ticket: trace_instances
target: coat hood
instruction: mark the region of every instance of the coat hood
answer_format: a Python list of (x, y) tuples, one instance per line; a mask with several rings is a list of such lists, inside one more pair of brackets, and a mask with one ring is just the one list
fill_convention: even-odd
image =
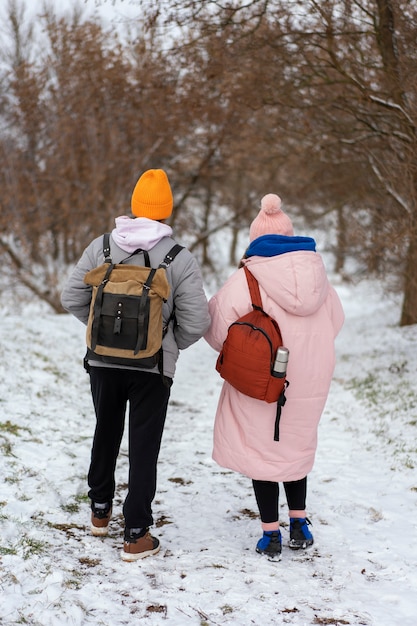
[(316, 312), (324, 302), (329, 292), (329, 284), (321, 256), (315, 252), (306, 250), (299, 250), (269, 257), (252, 256), (243, 262), (253, 274), (270, 299), (286, 311), (297, 316), (307, 316)]
[(151, 250), (163, 237), (172, 237), (172, 228), (164, 223), (143, 217), (138, 217), (133, 219), (128, 216), (120, 216), (115, 219), (116, 225), (111, 234), (114, 241), (121, 249), (129, 253), (132, 253), (139, 248), (146, 250)]

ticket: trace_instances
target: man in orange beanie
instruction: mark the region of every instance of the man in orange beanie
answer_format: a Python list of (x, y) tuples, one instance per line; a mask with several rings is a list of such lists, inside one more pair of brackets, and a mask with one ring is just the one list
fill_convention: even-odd
[[(107, 536), (115, 491), (115, 467), (123, 434), (126, 408), (129, 404), (129, 470), (128, 491), (123, 507), (125, 526), (122, 558), (127, 561), (133, 561), (159, 552), (159, 540), (150, 534), (149, 528), (153, 523), (152, 504), (156, 491), (156, 469), (170, 392), (179, 352), (200, 339), (209, 327), (210, 319), (201, 273), (196, 260), (185, 247), (165, 270), (171, 292), (163, 305), (163, 325), (165, 333), (162, 344), (163, 360), (150, 366), (138, 361), (134, 363), (112, 362), (111, 357), (102, 357), (88, 351), (86, 368), (90, 376), (91, 389), (96, 416), (96, 427), (93, 441), (88, 480), (91, 503), (91, 533), (96, 536)], [(151, 267), (157, 268), (175, 244), (170, 226), (164, 222), (172, 214), (173, 196), (166, 172), (160, 169), (151, 169), (143, 173), (135, 185), (131, 199), (132, 215), (117, 216), (109, 242), (111, 260), (113, 264), (145, 265), (145, 257), (149, 258)], [(61, 300), (65, 309), (87, 325), (93, 288), (84, 282), (84, 275), (104, 262), (106, 249), (101, 235), (89, 244), (72, 272), (62, 293)]]

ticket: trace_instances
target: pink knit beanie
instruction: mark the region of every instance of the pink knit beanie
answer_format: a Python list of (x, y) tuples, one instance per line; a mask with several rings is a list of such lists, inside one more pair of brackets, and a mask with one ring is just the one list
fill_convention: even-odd
[(294, 236), (293, 226), (290, 219), (281, 209), (281, 200), (279, 196), (275, 194), (266, 194), (261, 201), (261, 208), (257, 216), (253, 221), (250, 227), (249, 235), (250, 241), (267, 234), (278, 234), (288, 236)]

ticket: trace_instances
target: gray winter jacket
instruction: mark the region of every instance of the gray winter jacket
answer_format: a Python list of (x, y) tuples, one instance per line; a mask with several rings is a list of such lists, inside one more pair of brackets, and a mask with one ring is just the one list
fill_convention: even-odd
[[(185, 247), (167, 268), (167, 277), (172, 290), (167, 301), (163, 306), (163, 314), (164, 324), (168, 321), (174, 306), (176, 320), (175, 329), (172, 322), (169, 324), (168, 331), (163, 340), (163, 363), (165, 376), (173, 379), (179, 351), (185, 349), (200, 339), (210, 326), (210, 318), (200, 270), (196, 260)], [(102, 235), (91, 242), (85, 250), (70, 276), (61, 294), (61, 303), (65, 310), (72, 314), (83, 323), (87, 324), (92, 293), (92, 288), (84, 283), (84, 277), (86, 273), (104, 262)], [(157, 266), (176, 242), (170, 237), (165, 237), (148, 251), (152, 268)], [(130, 255), (116, 245), (112, 237), (110, 239), (111, 256), (114, 263), (118, 263)], [(145, 265), (143, 255), (141, 252), (126, 261), (130, 264)], [(97, 361), (89, 361), (89, 365), (121, 368), (121, 365), (113, 366)], [(156, 367), (154, 370), (146, 370), (158, 372)]]

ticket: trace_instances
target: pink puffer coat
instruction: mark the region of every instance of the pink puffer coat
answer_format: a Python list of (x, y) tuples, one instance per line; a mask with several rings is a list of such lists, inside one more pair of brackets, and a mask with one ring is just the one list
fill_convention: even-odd
[[(215, 420), (213, 458), (219, 465), (239, 472), (253, 479), (282, 482), (299, 480), (305, 477), (313, 467), (317, 443), (317, 429), (327, 398), (335, 364), (334, 340), (343, 325), (344, 313), (337, 293), (329, 283), (321, 257), (317, 252), (300, 250), (271, 257), (252, 257), (244, 261), (259, 283), (264, 308), (279, 324), (284, 344), (289, 350), (287, 402), (282, 410), (280, 425), (280, 441), (274, 441), (274, 426), (276, 414), (276, 403), (270, 404), (243, 395), (225, 382), (222, 388)], [(216, 295), (211, 298), (209, 305), (212, 323), (204, 338), (216, 351), (220, 351), (230, 324), (252, 309), (244, 269), (234, 273)]]

